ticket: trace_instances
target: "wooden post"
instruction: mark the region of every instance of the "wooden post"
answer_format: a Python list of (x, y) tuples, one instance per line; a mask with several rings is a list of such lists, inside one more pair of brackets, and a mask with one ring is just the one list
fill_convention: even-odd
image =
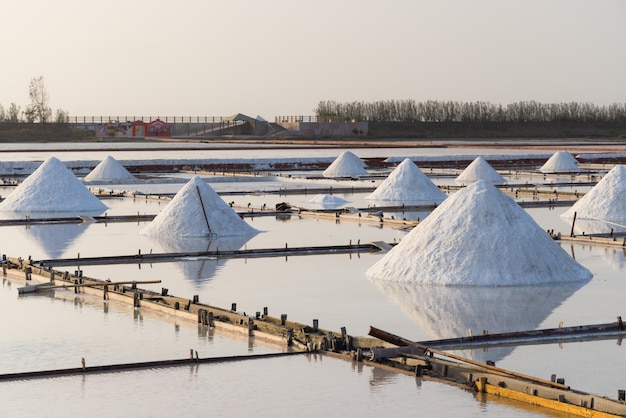
[(281, 324), (283, 327), (286, 323), (287, 319), (287, 314), (281, 314)]
[(317, 319), (313, 319), (313, 331), (317, 332), (319, 327), (318, 328), (319, 322), (319, 320)]
[(30, 280), (32, 279), (32, 268), (30, 267), (25, 267), (24, 270), (25, 276), (25, 280), (29, 281)]
[(570, 233), (570, 237), (574, 237), (574, 228), (577, 215), (577, 212), (574, 212), (572, 224)]
[(140, 301), (139, 292), (134, 292), (134, 296), (133, 294), (134, 300), (134, 306), (135, 308), (139, 308), (140, 306)]
[(253, 335), (254, 337), (254, 318), (250, 317), (248, 321), (248, 336), (252, 337)]
[(104, 285), (103, 288), (103, 300), (107, 300), (109, 299), (108, 294), (108, 285)]
[(263, 310), (263, 316), (267, 316), (268, 314), (268, 307), (264, 307)]
[(236, 303), (232, 303), (231, 306), (231, 311), (235, 312), (237, 309), (237, 305)]
[(209, 311), (208, 314), (208, 324), (210, 327), (214, 327), (214, 315), (212, 311)]

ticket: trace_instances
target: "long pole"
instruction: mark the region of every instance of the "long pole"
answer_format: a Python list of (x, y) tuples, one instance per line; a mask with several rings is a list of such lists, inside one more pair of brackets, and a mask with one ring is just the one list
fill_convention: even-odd
[(196, 186), (196, 188), (200, 202), (205, 221), (210, 235), (212, 235), (212, 233), (208, 218), (206, 212), (203, 202), (202, 198), (201, 193), (198, 186)]

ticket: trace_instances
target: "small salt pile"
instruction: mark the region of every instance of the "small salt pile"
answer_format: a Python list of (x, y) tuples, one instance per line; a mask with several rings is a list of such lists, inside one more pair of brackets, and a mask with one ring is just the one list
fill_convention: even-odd
[(153, 220), (148, 226), (140, 231), (141, 234), (155, 236), (190, 237), (223, 236), (241, 236), (252, 235), (259, 232), (247, 223), (204, 181), (198, 176), (194, 176), (175, 196), (168, 204)]
[(626, 222), (626, 168), (622, 165), (616, 165), (587, 193), (569, 209), (560, 216), (565, 219), (572, 219), (575, 212), (578, 219), (596, 220), (622, 223)]
[(50, 157), (30, 175), (0, 204), (0, 211), (15, 212), (81, 212), (104, 211), (107, 207), (85, 187), (75, 175), (56, 157)]
[(372, 200), (387, 201), (410, 202), (435, 203), (440, 204), (447, 197), (418, 167), (411, 159), (405, 158), (389, 175), (372, 193), (365, 197), (365, 199)]
[(455, 180), (457, 183), (466, 185), (481, 180), (483, 180), (495, 185), (501, 185), (506, 183), (505, 179), (482, 157), (478, 156)]
[(365, 165), (361, 159), (353, 153), (349, 151), (343, 151), (323, 173), (323, 176), (328, 178), (351, 177), (355, 177), (367, 175), (369, 174), (364, 167)]
[(135, 180), (135, 178), (124, 166), (111, 156), (108, 156), (98, 164), (84, 179), (86, 182), (97, 181), (122, 181)]
[(572, 282), (589, 280), (593, 274), (570, 256), (513, 200), (485, 181), (477, 181), (449, 197), (395, 246), (367, 271), (367, 275), (375, 279), (412, 282), (435, 285), (480, 286), (509, 286)]
[(576, 173), (580, 171), (578, 165), (578, 161), (569, 152), (565, 151), (558, 151), (549, 158), (546, 162), (539, 170), (543, 173)]
[(324, 194), (318, 194), (308, 201), (313, 204), (328, 208), (340, 206), (348, 202), (348, 201), (340, 197), (332, 195)]

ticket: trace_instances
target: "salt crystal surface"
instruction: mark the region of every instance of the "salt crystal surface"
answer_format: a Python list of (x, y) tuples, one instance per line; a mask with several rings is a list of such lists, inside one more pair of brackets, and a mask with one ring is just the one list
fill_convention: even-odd
[(323, 173), (323, 177), (347, 177), (368, 175), (369, 174), (364, 167), (365, 165), (361, 159), (353, 153), (349, 151), (345, 151), (339, 155)]
[(622, 165), (616, 165), (587, 193), (569, 209), (560, 216), (566, 219), (572, 219), (575, 212), (578, 219), (595, 220), (626, 223), (626, 168)]
[(188, 237), (227, 236), (239, 236), (252, 235), (259, 232), (247, 223), (199, 176), (193, 176), (168, 204), (153, 220), (149, 225), (140, 231), (141, 234), (153, 236)]
[(107, 207), (85, 187), (75, 175), (56, 157), (50, 157), (20, 184), (0, 205), (0, 211), (15, 212), (81, 212), (104, 211)]
[(505, 180), (483, 157), (479, 156), (454, 180), (460, 184), (469, 184), (481, 180), (497, 185), (505, 184)]
[(398, 165), (382, 183), (377, 187), (375, 191), (364, 198), (370, 200), (434, 203), (439, 204), (447, 197), (418, 167), (411, 159), (406, 158), (402, 163)]
[(578, 162), (569, 152), (565, 151), (558, 151), (549, 158), (546, 162), (539, 170), (543, 173), (575, 173), (579, 172)]
[(111, 156), (108, 156), (98, 164), (84, 179), (86, 181), (120, 181), (134, 180), (135, 178), (124, 166)]
[(591, 279), (592, 273), (574, 260), (513, 200), (485, 181), (478, 181), (464, 188), (448, 198), (374, 265), (368, 269), (367, 275), (375, 279), (413, 282), (436, 285), (479, 286), (510, 286), (583, 281)]

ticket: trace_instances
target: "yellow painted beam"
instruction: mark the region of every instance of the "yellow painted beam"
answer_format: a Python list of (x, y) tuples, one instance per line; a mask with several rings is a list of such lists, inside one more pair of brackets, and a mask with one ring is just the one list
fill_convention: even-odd
[(593, 418), (612, 418), (620, 416), (587, 408), (580, 406), (532, 395), (517, 391), (489, 384), (484, 384), (478, 380), (476, 384), (478, 391), (530, 404), (537, 406), (560, 411), (572, 415)]

